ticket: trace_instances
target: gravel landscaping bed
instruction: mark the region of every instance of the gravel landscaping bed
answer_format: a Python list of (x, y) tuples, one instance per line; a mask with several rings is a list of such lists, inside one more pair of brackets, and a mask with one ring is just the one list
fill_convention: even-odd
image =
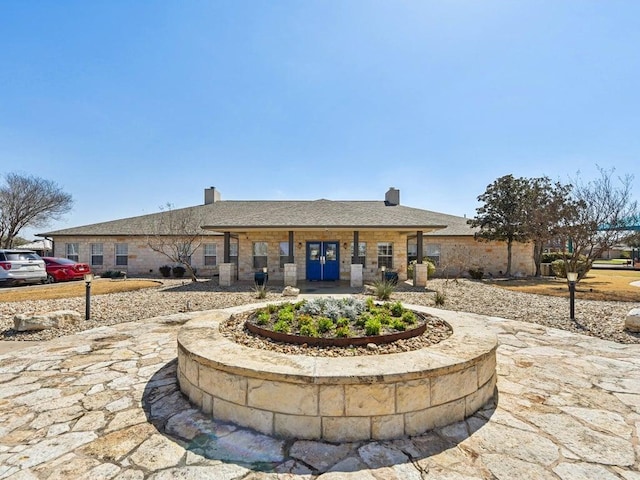
[[(576, 300), (576, 321), (569, 320), (569, 298), (542, 296), (509, 291), (484, 282), (461, 280), (457, 282), (434, 279), (428, 281), (427, 290), (400, 284), (391, 299), (414, 305), (434, 306), (435, 291), (445, 292), (446, 300), (443, 309), (473, 313), (535, 323), (593, 336), (621, 343), (640, 343), (640, 334), (630, 334), (624, 330), (624, 320), (630, 309), (640, 307), (640, 303), (593, 301)], [(282, 299), (282, 288), (273, 286), (265, 300), (257, 300), (252, 284), (221, 288), (213, 280), (195, 283), (179, 280), (163, 280), (163, 286), (131, 292), (93, 296), (91, 306), (92, 319), (71, 328), (19, 333), (13, 330), (13, 315), (68, 309), (84, 313), (84, 297), (56, 300), (5, 302), (0, 304), (0, 340), (45, 340), (87, 329), (124, 322), (139, 321), (149, 318), (181, 312), (217, 309), (251, 303)]]

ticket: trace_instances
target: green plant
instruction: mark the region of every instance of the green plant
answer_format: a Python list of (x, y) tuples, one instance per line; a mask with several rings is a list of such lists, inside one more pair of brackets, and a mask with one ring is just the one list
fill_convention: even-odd
[(406, 330), (406, 325), (402, 320), (401, 318), (393, 318), (389, 326), (395, 330), (402, 331)]
[(282, 310), (279, 310), (277, 315), (278, 321), (284, 321), (288, 323), (292, 323), (294, 319), (294, 314), (293, 310), (284, 309), (280, 309)]
[(374, 282), (375, 295), (378, 299), (383, 300), (388, 300), (396, 289), (396, 285), (392, 282), (385, 280), (378, 280)]
[(291, 327), (289, 323), (285, 321), (281, 320), (278, 320), (274, 325), (273, 329), (275, 332), (284, 333), (289, 333), (291, 329)]
[(435, 295), (434, 300), (436, 306), (442, 306), (445, 304), (446, 296), (444, 292), (442, 291), (436, 291)]
[(350, 337), (352, 335), (348, 326), (341, 326), (337, 328), (335, 333), (337, 337), (346, 338)]
[(417, 321), (416, 315), (412, 312), (407, 310), (405, 310), (402, 315), (401, 318), (404, 323), (408, 325), (413, 324), (415, 324)]
[(164, 265), (160, 267), (159, 266), (159, 271), (164, 278), (168, 278), (171, 274), (171, 267), (168, 265)]
[(344, 317), (340, 317), (336, 322), (336, 326), (339, 327), (344, 327), (349, 325), (350, 323), (350, 322), (349, 318)]
[(365, 324), (365, 332), (367, 336), (379, 335), (382, 326), (380, 321), (378, 318), (374, 317), (375, 318), (370, 318)]
[(300, 331), (300, 335), (311, 337), (318, 337), (319, 335), (318, 331), (314, 324), (303, 324), (302, 326), (301, 324), (299, 331)]
[(266, 306), (268, 313), (272, 314), (277, 312), (279, 310), (280, 306), (275, 304), (269, 304)]
[(172, 272), (175, 278), (183, 278), (184, 275), (186, 271), (185, 267), (184, 267), (181, 265), (177, 265), (172, 268)]
[(111, 278), (111, 277), (114, 272), (110, 270), (104, 271), (101, 275), (102, 278)]
[(482, 279), (484, 275), (484, 269), (480, 267), (476, 268), (469, 268), (468, 272), (471, 278), (475, 280), (482, 280)]
[(391, 313), (394, 317), (399, 317), (403, 315), (404, 309), (401, 302), (397, 301), (393, 303), (389, 306)]
[[(436, 270), (436, 265), (430, 260), (425, 256), (422, 263), (427, 265), (427, 274), (429, 278), (435, 274)], [(417, 260), (412, 260), (407, 267), (407, 275), (409, 279), (412, 279), (414, 274), (414, 267), (417, 263)]]
[[(555, 276), (561, 278), (566, 278), (566, 266), (564, 260), (557, 260), (551, 263), (551, 267)], [(577, 266), (577, 271), (579, 275), (579, 278), (581, 278), (586, 274), (587, 270), (586, 257), (582, 256), (578, 259)]]
[(254, 291), (256, 295), (256, 298), (261, 299), (263, 299), (267, 297), (268, 290), (266, 284), (264, 284), (260, 285), (256, 283), (254, 286)]
[(329, 331), (334, 328), (334, 324), (332, 320), (330, 318), (324, 317), (320, 317), (317, 321), (317, 328), (320, 333), (325, 333)]
[(265, 325), (270, 321), (271, 317), (269, 313), (268, 312), (263, 310), (257, 315), (257, 323), (260, 325)]

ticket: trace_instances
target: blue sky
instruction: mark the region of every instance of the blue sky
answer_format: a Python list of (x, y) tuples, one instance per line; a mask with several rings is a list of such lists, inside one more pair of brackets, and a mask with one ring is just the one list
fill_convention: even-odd
[(21, 235), (156, 212), (168, 202), (180, 207), (201, 204), (205, 187), (215, 186), (225, 199), (383, 199), (388, 186), (399, 188), (404, 205), (471, 217), (486, 186), (502, 175), (543, 176), (567, 182), (579, 171), (584, 179), (597, 177), (597, 165), (623, 174), (635, 172), (634, 195), (640, 199), (640, 54), (640, 1), (575, 1), (352, 1), (31, 1), (8, 0), (0, 4), (0, 171), (36, 175), (54, 181), (75, 199), (73, 212), (46, 228), (23, 231)]

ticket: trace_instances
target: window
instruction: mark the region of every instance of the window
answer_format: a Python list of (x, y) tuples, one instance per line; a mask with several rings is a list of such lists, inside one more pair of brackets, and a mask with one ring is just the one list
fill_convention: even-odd
[(352, 260), (352, 264), (359, 264), (366, 265), (366, 242), (358, 242), (358, 253), (357, 257), (354, 257), (354, 242), (351, 242), (350, 247), (350, 252)]
[(115, 246), (115, 262), (116, 266), (128, 266), (128, 244), (124, 243), (116, 243)]
[(256, 269), (261, 269), (267, 266), (267, 242), (253, 242), (253, 267)]
[(91, 266), (103, 266), (103, 244), (99, 243), (99, 244), (90, 244), (91, 254)]
[(204, 244), (204, 266), (215, 266), (217, 263), (217, 248), (216, 244)]
[(280, 268), (284, 268), (284, 264), (289, 263), (289, 242), (280, 242), (279, 246), (280, 264)]
[(230, 263), (234, 263), (237, 267), (238, 261), (238, 244), (236, 240), (235, 242), (231, 242), (229, 246), (230, 247), (229, 252), (229, 259)]
[(79, 260), (79, 244), (77, 243), (67, 243), (66, 246), (66, 258), (70, 260), (78, 262)]
[(378, 267), (384, 266), (389, 269), (393, 267), (393, 243), (387, 242), (379, 242), (378, 245)]
[(426, 244), (424, 251), (425, 256), (435, 265), (437, 266), (440, 264), (441, 248), (440, 244)]
[[(423, 242), (423, 261), (425, 258), (431, 261), (434, 265), (438, 266), (440, 262), (440, 244), (428, 244)], [(417, 242), (416, 238), (408, 239), (407, 250), (407, 259), (409, 263), (413, 261), (417, 261)]]

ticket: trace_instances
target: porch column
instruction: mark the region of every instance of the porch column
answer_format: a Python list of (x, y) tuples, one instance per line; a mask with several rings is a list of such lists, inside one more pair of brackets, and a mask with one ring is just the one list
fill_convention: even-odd
[(422, 264), (423, 262), (423, 231), (417, 231), (417, 264)]
[(288, 234), (289, 252), (288, 259), (288, 263), (294, 263), (294, 232), (289, 230)]
[(351, 263), (360, 263), (359, 250), (358, 246), (359, 244), (359, 231), (354, 231), (353, 234), (354, 251), (352, 256)]
[(230, 263), (230, 232), (224, 232), (223, 257), (223, 263)]

